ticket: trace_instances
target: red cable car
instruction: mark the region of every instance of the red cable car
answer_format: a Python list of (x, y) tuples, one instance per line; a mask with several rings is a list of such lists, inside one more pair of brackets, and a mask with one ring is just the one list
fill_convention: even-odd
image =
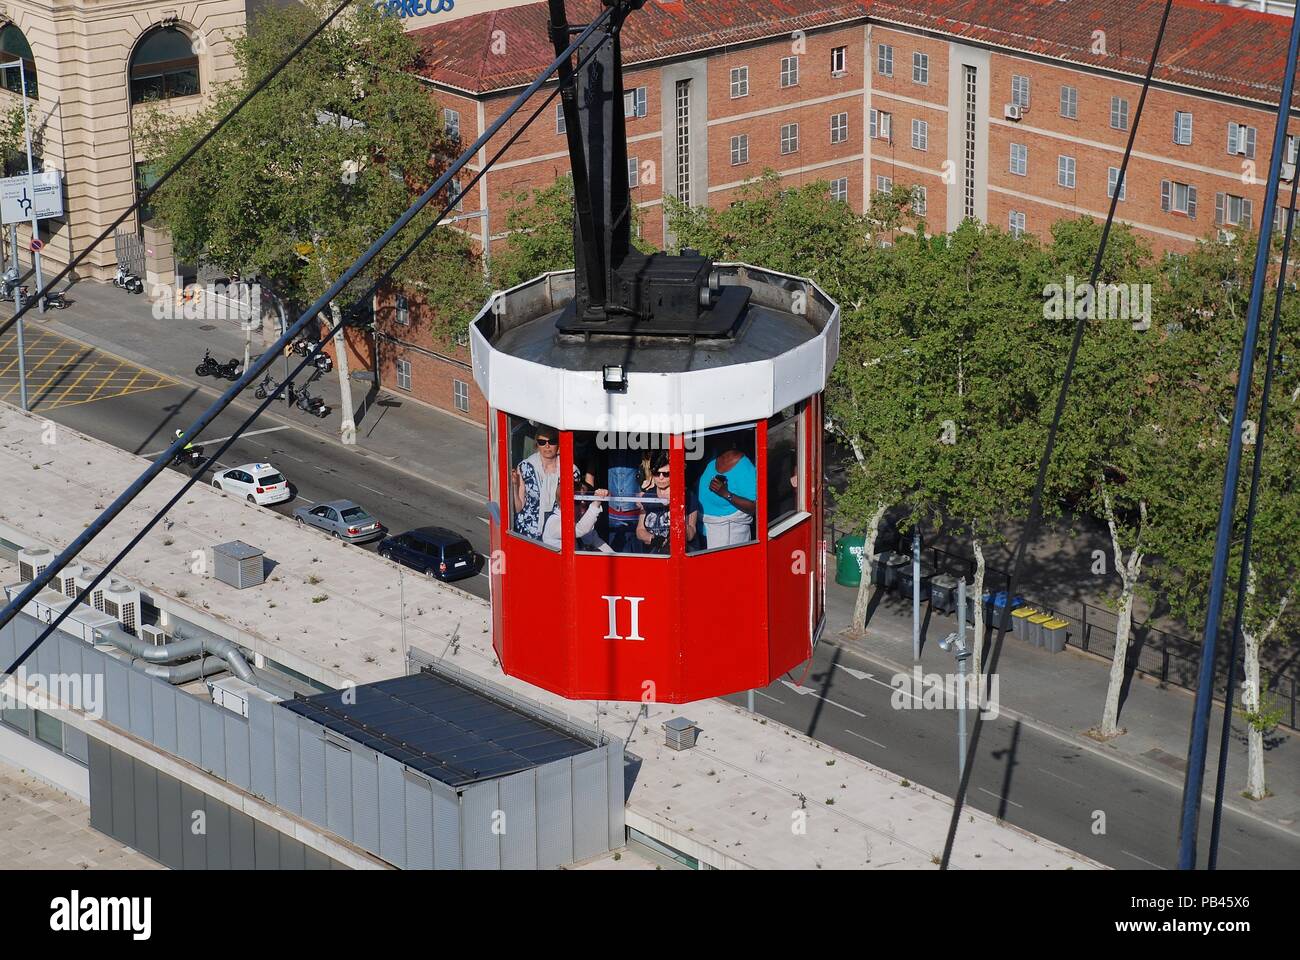
[[(568, 698), (682, 703), (765, 686), (808, 658), (824, 624), (825, 547), (822, 518), (822, 394), (838, 348), (839, 307), (812, 282), (741, 264), (719, 264), (691, 250), (646, 255), (632, 248), (618, 27), (636, 3), (615, 5), (605, 44), (577, 71), (563, 71), (561, 80), (575, 188), (575, 271), (547, 274), (494, 296), (470, 328), (475, 379), (488, 400), (493, 644), (505, 672)], [(571, 34), (561, 2), (553, 2), (552, 36), (560, 53)]]

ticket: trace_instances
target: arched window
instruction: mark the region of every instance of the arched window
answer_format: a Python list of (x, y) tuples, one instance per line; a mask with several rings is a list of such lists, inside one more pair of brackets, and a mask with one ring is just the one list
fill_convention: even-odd
[[(27, 96), (34, 99), (37, 97), (37, 72), (31, 48), (23, 32), (14, 24), (10, 22), (0, 30), (0, 63), (10, 63), (22, 60), (27, 86)], [(0, 85), (14, 93), (21, 92), (20, 70), (11, 67), (0, 70)]]
[(189, 35), (174, 26), (158, 27), (146, 34), (137, 47), (130, 64), (130, 91), (132, 104), (143, 103), (200, 94), (199, 63)]

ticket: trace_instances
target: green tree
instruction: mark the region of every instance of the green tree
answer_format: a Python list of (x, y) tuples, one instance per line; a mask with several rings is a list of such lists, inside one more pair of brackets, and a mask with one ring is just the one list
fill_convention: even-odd
[[(460, 148), (443, 131), (442, 114), (415, 74), (420, 52), (396, 19), (359, 4), (313, 41), (268, 88), (259, 94), (157, 194), (152, 206), (172, 234), (178, 257), (259, 278), (284, 298), (315, 300), (426, 189)], [(142, 124), (141, 139), (152, 161), (165, 167), (177, 159), (329, 12), (325, 0), (308, 0), (262, 13), (257, 30), (233, 43), (239, 78), (220, 87), (207, 108), (188, 119), (156, 110)], [(397, 285), (422, 284), (421, 296), (435, 306), (438, 321), (449, 330), (462, 329), (481, 304), (485, 288), (467, 240), (459, 232), (440, 228), (393, 275)], [(363, 293), (431, 221), (440, 207), (436, 200), (417, 216), (340, 298), (345, 305)], [(342, 331), (335, 336), (344, 404), (343, 440), (355, 442)], [(343, 316), (337, 302), (330, 306), (335, 323)]]

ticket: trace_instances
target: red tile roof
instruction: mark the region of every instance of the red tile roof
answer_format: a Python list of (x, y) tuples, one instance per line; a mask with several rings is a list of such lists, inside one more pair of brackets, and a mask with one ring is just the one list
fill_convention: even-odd
[[(623, 38), (625, 63), (633, 65), (698, 53), (708, 49), (854, 21), (896, 25), (1141, 77), (1145, 71), (1165, 0), (801, 0), (652, 0), (628, 19)], [(1285, 66), (1290, 18), (1193, 0), (1174, 0), (1156, 78), (1174, 85), (1276, 104)], [(524, 86), (552, 60), (552, 50), (547, 35), (547, 3), (538, 2), (411, 32), (425, 53), (424, 77), (473, 94)], [(569, 15), (574, 22), (586, 22), (601, 10), (601, 0), (568, 0)], [(1094, 31), (1104, 32), (1105, 53), (1095, 53)], [(504, 40), (504, 53), (492, 53), (494, 37)]]

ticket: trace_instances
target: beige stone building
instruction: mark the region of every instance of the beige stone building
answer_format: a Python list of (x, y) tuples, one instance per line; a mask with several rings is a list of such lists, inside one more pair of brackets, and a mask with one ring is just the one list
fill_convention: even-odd
[[(189, 111), (201, 107), (210, 91), (233, 76), (235, 70), (230, 41), (245, 29), (245, 0), (2, 0), (0, 8), (0, 62), (25, 61), (36, 167), (61, 171), (65, 183), (64, 216), (40, 221), (46, 267), (61, 267), (91, 244), (136, 198), (138, 184), (148, 177), (148, 165), (135, 144), (134, 131), (146, 109)], [(117, 260), (112, 236), (97, 247), (79, 271), (81, 277), (110, 278)], [(7, 113), (22, 100), (17, 69), (0, 71), (0, 111)], [(26, 172), (25, 156), (5, 157), (6, 174)], [(144, 232), (134, 216), (119, 228), (132, 238)], [(28, 248), (31, 230), (21, 226), (20, 248)]]

